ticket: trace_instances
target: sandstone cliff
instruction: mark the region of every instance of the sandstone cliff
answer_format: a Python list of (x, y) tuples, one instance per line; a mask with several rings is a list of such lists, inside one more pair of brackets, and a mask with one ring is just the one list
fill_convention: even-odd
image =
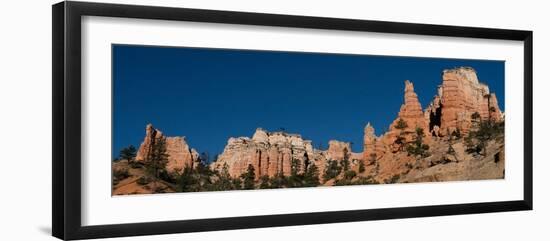
[(352, 153), (350, 143), (347, 143), (333, 140), (329, 142), (329, 148), (325, 151), (314, 149), (310, 140), (304, 140), (300, 135), (281, 132), (271, 132), (258, 128), (251, 138), (247, 137), (230, 138), (223, 152), (211, 166), (214, 169), (221, 170), (225, 164), (229, 167), (230, 176), (237, 177), (246, 171), (248, 165), (252, 165), (255, 170), (255, 175), (257, 179), (264, 175), (272, 177), (280, 173), (284, 175), (290, 175), (292, 162), (294, 159), (297, 163), (302, 173), (308, 166), (313, 163), (322, 171), (327, 160), (341, 160), (346, 157), (350, 158), (361, 159), (361, 155), (356, 153)]
[(162, 132), (154, 128), (151, 123), (146, 126), (146, 131), (144, 139), (137, 152), (136, 160), (143, 163), (146, 163), (153, 147), (154, 143), (162, 139), (166, 142), (166, 152), (168, 155), (168, 161), (166, 165), (166, 170), (170, 173), (180, 173), (187, 166), (192, 168), (198, 160), (199, 155), (195, 149), (190, 148), (186, 141), (185, 137), (165, 137)]
[[(479, 82), (475, 70), (469, 67), (460, 67), (452, 69), (444, 70), (442, 76), (442, 84), (437, 88), (437, 93), (427, 108), (423, 112), (413, 85), (410, 81), (405, 81), (404, 102), (396, 118), (390, 126), (389, 131), (379, 138), (373, 136), (374, 131), (369, 125), (365, 130), (363, 159), (370, 163), (375, 163), (374, 167), (368, 169), (375, 179), (382, 182), (393, 177), (407, 175), (412, 168), (417, 171), (430, 168), (433, 163), (439, 163), (443, 160), (448, 160), (445, 156), (449, 148), (450, 138), (442, 138), (448, 136), (454, 132), (464, 137), (473, 127), (473, 121), (490, 120), (497, 123), (504, 120), (503, 115), (499, 108), (495, 94), (490, 92), (488, 86)], [(499, 167), (493, 167), (493, 174), (463, 170), (466, 162), (477, 158), (471, 157), (467, 158), (459, 158), (461, 161), (460, 165), (450, 165), (445, 168), (450, 173), (452, 169), (456, 173), (452, 175), (456, 179), (477, 179), (492, 178), (496, 176), (503, 176)], [(404, 143), (411, 143), (416, 137), (415, 128), (421, 128), (424, 132), (421, 141), (430, 148), (426, 151), (430, 156), (422, 158), (417, 157), (397, 148), (401, 147), (395, 143), (398, 136), (404, 137)], [(467, 156), (464, 146), (453, 145), (456, 150), (454, 155)], [(492, 148), (496, 148), (496, 152), (503, 154), (503, 143), (492, 143)], [(403, 129), (397, 128), (398, 121), (404, 121), (407, 127)], [(408, 182), (427, 180), (422, 178), (409, 178)], [(472, 120), (473, 113), (478, 113), (480, 120)], [(376, 147), (376, 143), (382, 141), (383, 145)], [(373, 149), (378, 149), (377, 153), (372, 155)], [(436, 168), (431, 168), (432, 172)]]
[[(221, 172), (225, 166), (231, 177), (237, 179), (246, 172), (249, 165), (253, 165), (256, 182), (263, 177), (290, 176), (294, 161), (302, 175), (313, 163), (318, 168), (321, 185), (338, 185), (337, 179), (345, 179), (346, 183), (385, 183), (492, 179), (504, 177), (504, 138), (503, 129), (482, 146), (484, 154), (480, 154), (480, 146), (475, 147), (467, 146), (467, 134), (478, 128), (481, 121), (488, 121), (503, 128), (504, 114), (499, 108), (496, 95), (490, 91), (488, 86), (479, 82), (475, 70), (469, 67), (461, 67), (442, 71), (442, 85), (437, 87), (437, 92), (432, 101), (423, 111), (412, 82), (406, 80), (402, 105), (395, 119), (390, 125), (387, 132), (377, 136), (374, 127), (368, 122), (363, 131), (363, 150), (360, 154), (352, 152), (350, 143), (334, 140), (329, 141), (327, 150), (313, 149), (312, 142), (299, 135), (282, 132), (271, 132), (258, 128), (251, 137), (230, 137), (223, 151), (208, 167)], [(154, 144), (160, 140), (164, 140), (169, 158), (166, 168), (169, 174), (180, 174), (185, 167), (195, 168), (200, 161), (198, 153), (188, 145), (185, 137), (166, 137), (149, 123), (146, 128), (145, 137), (137, 153), (136, 161), (146, 164)], [(149, 189), (136, 184), (136, 174), (124, 180), (118, 180), (114, 194), (147, 193)], [(329, 166), (329, 161), (337, 161), (341, 166), (343, 160), (349, 161), (349, 169), (355, 175), (342, 171), (325, 182), (322, 177)], [(162, 183), (163, 192), (175, 192), (175, 187), (170, 183)], [(123, 162), (112, 167), (117, 170), (128, 165)]]
[(479, 82), (477, 75), (474, 69), (469, 67), (461, 67), (443, 71), (442, 77), (443, 81), (438, 90), (438, 94), (426, 110), (425, 118), (430, 122), (430, 131), (439, 136), (445, 136), (457, 131), (464, 134), (468, 132), (472, 124), (472, 114), (477, 112), (484, 121), (491, 118), (495, 121), (503, 121), (502, 114), (500, 110), (494, 93), (491, 94), (488, 86)]

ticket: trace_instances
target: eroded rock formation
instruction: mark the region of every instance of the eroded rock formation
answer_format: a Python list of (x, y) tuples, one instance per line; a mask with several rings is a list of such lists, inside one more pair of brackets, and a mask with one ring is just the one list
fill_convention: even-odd
[[(374, 127), (369, 123), (364, 127), (363, 152), (359, 153), (352, 152), (351, 143), (334, 140), (329, 141), (327, 150), (314, 149), (310, 140), (303, 139), (300, 135), (281, 132), (271, 132), (258, 128), (251, 137), (230, 137), (223, 151), (214, 162), (210, 164), (210, 168), (220, 171), (227, 166), (230, 176), (235, 178), (246, 172), (249, 165), (254, 167), (256, 180), (263, 176), (273, 177), (279, 174), (290, 175), (293, 161), (299, 165), (299, 172), (304, 172), (309, 165), (316, 164), (321, 178), (330, 160), (339, 161), (350, 160), (350, 169), (357, 172), (357, 178), (368, 177), (379, 183), (392, 182), (399, 179), (404, 182), (409, 182), (498, 178), (504, 176), (504, 147), (503, 140), (494, 140), (488, 145), (487, 155), (474, 155), (467, 152), (464, 144), (444, 137), (457, 132), (465, 136), (473, 126), (474, 121), (489, 120), (500, 123), (505, 118), (499, 107), (496, 95), (490, 91), (488, 86), (479, 82), (475, 70), (466, 66), (442, 71), (442, 83), (437, 89), (437, 93), (430, 104), (423, 111), (412, 82), (405, 81), (403, 104), (387, 132), (376, 137)], [(149, 123), (146, 128), (146, 135), (138, 151), (136, 160), (146, 163), (154, 143), (160, 140), (165, 140), (169, 159), (166, 170), (172, 173), (180, 173), (185, 166), (194, 167), (200, 159), (198, 153), (188, 145), (184, 137), (166, 137)], [(429, 146), (421, 149), (430, 153), (425, 156), (410, 153), (405, 149), (418, 139), (418, 128), (422, 129), (421, 143)], [(334, 180), (322, 184), (333, 185)], [(361, 172), (359, 168), (360, 164), (364, 164)]]
[[(396, 147), (390, 147), (395, 143), (397, 136), (402, 136), (407, 141), (411, 141), (413, 138), (417, 128), (421, 128), (425, 131), (428, 130), (428, 122), (426, 119), (417, 95), (414, 90), (414, 84), (406, 79), (405, 83), (404, 98), (404, 102), (401, 107), (397, 117), (392, 123), (389, 128), (389, 132), (385, 133), (383, 141), (384, 141), (385, 145), (393, 149)], [(399, 128), (399, 122), (402, 121), (406, 124), (404, 128)]]
[(381, 139), (375, 135), (375, 130), (369, 122), (365, 127), (364, 132), (364, 138), (363, 155), (362, 159), (366, 165), (371, 165), (375, 164), (376, 160), (383, 156), (386, 152), (386, 148), (383, 143)]
[(429, 131), (433, 132), (435, 126), (438, 126), (436, 135), (445, 136), (457, 131), (464, 134), (468, 132), (472, 124), (472, 114), (477, 112), (483, 121), (491, 118), (495, 121), (502, 121), (502, 114), (499, 108), (495, 94), (491, 93), (488, 86), (479, 82), (477, 75), (474, 69), (469, 67), (460, 67), (455, 69), (444, 70), (442, 77), (443, 81), (438, 90), (438, 94), (426, 110), (425, 118), (431, 122)]
[(162, 132), (154, 128), (151, 123), (146, 126), (146, 133), (143, 141), (139, 148), (136, 156), (136, 160), (145, 163), (147, 162), (153, 149), (154, 143), (164, 139), (166, 146), (166, 152), (168, 155), (168, 161), (166, 165), (166, 170), (170, 173), (180, 173), (187, 166), (192, 168), (199, 159), (199, 153), (194, 149), (190, 148), (186, 141), (185, 137), (165, 137)]
[(299, 135), (280, 132), (268, 132), (258, 127), (252, 138), (246, 137), (230, 138), (223, 152), (211, 166), (215, 169), (220, 170), (227, 164), (231, 176), (236, 177), (247, 171), (248, 165), (254, 166), (256, 178), (266, 175), (272, 177), (280, 173), (284, 175), (290, 175), (292, 162), (294, 160), (298, 163), (299, 169), (302, 172), (309, 165), (313, 163), (322, 171), (327, 160), (341, 160), (346, 156), (349, 158), (361, 159), (360, 154), (351, 152), (350, 143), (341, 142), (333, 140), (329, 142), (329, 147), (327, 151), (314, 150), (310, 140), (305, 140)]

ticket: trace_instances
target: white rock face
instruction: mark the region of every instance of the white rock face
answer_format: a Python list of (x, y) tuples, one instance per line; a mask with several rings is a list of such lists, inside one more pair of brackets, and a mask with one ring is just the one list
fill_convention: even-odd
[(281, 172), (285, 175), (289, 175), (291, 171), (292, 160), (298, 161), (301, 171), (305, 170), (305, 166), (315, 163), (322, 172), (327, 160), (339, 160), (343, 159), (345, 151), (351, 157), (361, 156), (351, 152), (350, 144), (337, 141), (330, 141), (328, 151), (319, 151), (314, 149), (310, 140), (304, 140), (300, 135), (281, 132), (271, 132), (258, 128), (251, 138), (246, 137), (230, 138), (223, 152), (212, 165), (213, 169), (221, 170), (225, 164), (229, 167), (229, 171), (232, 176), (236, 177), (247, 171), (248, 165), (252, 165), (255, 169), (256, 179), (264, 175), (270, 176), (274, 176)]

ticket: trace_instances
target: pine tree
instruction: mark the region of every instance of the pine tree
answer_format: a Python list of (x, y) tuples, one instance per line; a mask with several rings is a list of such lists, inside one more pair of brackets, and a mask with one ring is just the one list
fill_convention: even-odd
[(259, 188), (262, 189), (266, 189), (270, 188), (270, 184), (269, 183), (270, 179), (269, 176), (265, 175), (264, 175), (260, 177), (260, 183)]
[(291, 187), (301, 187), (303, 184), (303, 174), (300, 173), (301, 163), (300, 165), (300, 160), (296, 159), (293, 159), (291, 162), (291, 173), (289, 177), (288, 178), (288, 186)]
[(242, 182), (240, 178), (233, 178), (232, 181), (233, 189), (236, 190), (241, 190), (242, 188)]
[(201, 160), (194, 168), (195, 173), (197, 180), (197, 184), (199, 191), (211, 191), (215, 189), (215, 188), (212, 181), (212, 176), (214, 175), (214, 171), (213, 171)]
[(341, 173), (342, 169), (342, 168), (338, 163), (338, 161), (334, 160), (329, 160), (325, 169), (323, 176), (324, 181), (326, 182), (331, 179), (336, 177)]
[(232, 179), (229, 172), (229, 167), (227, 163), (224, 163), (224, 164), (220, 173), (218, 173), (218, 180), (216, 184), (218, 190), (222, 191), (225, 190), (229, 190), (233, 189)]
[(408, 127), (408, 126), (407, 122), (400, 118), (399, 117), (397, 124), (396, 122), (395, 128), (400, 129), (398, 130), (403, 130)]
[(249, 164), (245, 173), (241, 174), (241, 178), (243, 179), (243, 189), (247, 190), (254, 189), (255, 185), (254, 186), (255, 176), (255, 170), (252, 164)]
[(136, 149), (133, 145), (129, 145), (129, 146), (122, 149), (121, 150), (119, 156), (119, 160), (127, 160), (129, 164), (130, 163), (131, 163), (136, 156)]
[(477, 126), (474, 126), (473, 130), (469, 132), (468, 136), (464, 139), (467, 147), (467, 153), (473, 153), (482, 154), (483, 156), (487, 156), (487, 146), (489, 142), (494, 139), (502, 138), (504, 131), (504, 122), (499, 122), (497, 123), (491, 120), (484, 121), (480, 120)]
[(346, 158), (344, 158), (344, 159), (340, 161), (340, 165), (342, 169), (344, 172), (349, 170), (350, 168), (350, 161)]
[(409, 126), (408, 125), (403, 119), (399, 118), (395, 126), (396, 129), (400, 130), (399, 134), (394, 142), (394, 143), (398, 145), (400, 151), (402, 151), (406, 141), (407, 140), (403, 137), (405, 129)]
[(359, 161), (359, 163), (358, 172), (361, 173), (365, 172), (365, 165), (363, 161)]
[(189, 166), (185, 166), (185, 167), (182, 172), (178, 179), (177, 184), (177, 191), (182, 192), (186, 192), (197, 191), (196, 184), (195, 176), (194, 175), (194, 171)]
[(160, 172), (164, 170), (168, 161), (168, 156), (166, 146), (166, 142), (165, 138), (160, 138), (152, 143), (152, 147), (150, 152), (147, 157), (147, 162), (146, 169), (150, 176), (154, 177), (154, 183), (155, 185), (160, 176)]
[(304, 186), (307, 187), (314, 187), (320, 185), (319, 175), (319, 171), (317, 166), (313, 163), (309, 165), (304, 175)]
[(273, 188), (282, 188), (287, 186), (288, 184), (287, 180), (283, 173), (282, 172), (278, 172), (275, 176), (270, 179), (270, 187)]
[(429, 147), (428, 145), (423, 143), (424, 131), (422, 128), (416, 128), (414, 140), (412, 143), (407, 146), (407, 151), (409, 155), (411, 155), (425, 157), (429, 156), (430, 154), (428, 153)]

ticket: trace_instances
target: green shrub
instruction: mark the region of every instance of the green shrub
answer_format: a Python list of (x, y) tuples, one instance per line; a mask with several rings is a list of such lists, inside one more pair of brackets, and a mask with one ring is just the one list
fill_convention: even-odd
[(451, 137), (455, 137), (453, 138), (458, 139), (462, 138), (462, 135), (459, 129), (455, 130), (454, 130), (451, 135)]
[(287, 177), (287, 186), (290, 187), (300, 187), (304, 186), (304, 173), (300, 173), (301, 164), (299, 159), (293, 159), (291, 163), (291, 171), (290, 176)]
[(352, 181), (348, 179), (339, 179), (335, 181), (333, 185), (336, 186), (343, 186), (352, 185)]
[(232, 178), (233, 189), (236, 190), (241, 190), (242, 188), (242, 182), (240, 178), (234, 178), (233, 180)]
[(270, 188), (283, 188), (288, 186), (288, 183), (286, 178), (283, 174), (283, 173), (280, 172), (270, 179)]
[(391, 177), (392, 178), (387, 179), (384, 181), (386, 184), (390, 184), (397, 183), (399, 181), (400, 177), (400, 176), (401, 175), (397, 174)]
[(424, 131), (422, 128), (416, 128), (415, 134), (413, 142), (407, 145), (406, 150), (409, 156), (410, 155), (423, 157), (427, 157), (431, 155), (428, 151), (430, 147), (426, 144), (423, 143)]
[(113, 170), (113, 176), (115, 180), (122, 180), (128, 177), (129, 177), (129, 173), (127, 168), (118, 168)]
[(242, 178), (243, 182), (243, 189), (247, 190), (254, 189), (255, 185), (255, 170), (252, 164), (249, 164), (247, 168), (247, 171), (239, 176)]
[(133, 161), (129, 163), (129, 166), (134, 169), (138, 169), (143, 167), (145, 165), (142, 162), (138, 161)]
[(498, 138), (502, 138), (504, 134), (504, 122), (495, 123), (491, 120), (486, 121), (480, 121), (478, 125), (475, 129), (471, 131), (465, 139), (466, 147), (467, 147), (466, 152), (471, 153), (481, 154), (486, 156), (486, 148), (489, 141), (494, 140)]
[(151, 182), (150, 178), (146, 177), (147, 176), (143, 176), (139, 178), (136, 182), (137, 184), (142, 185), (146, 185), (150, 183)]
[(353, 185), (366, 185), (379, 184), (372, 176), (368, 176), (366, 177), (360, 177), (351, 184)]
[(329, 160), (327, 163), (327, 165), (324, 171), (323, 178), (325, 182), (336, 177), (341, 173), (342, 169), (342, 168), (338, 163), (336, 160)]
[(215, 172), (214, 174), (216, 178), (216, 180), (212, 185), (212, 189), (218, 191), (231, 190), (233, 189), (232, 178), (229, 173), (229, 167), (227, 163), (224, 163), (224, 164), (221, 171), (219, 172)]
[(153, 193), (165, 193), (166, 187), (158, 185), (155, 185), (153, 188)]
[(129, 145), (129, 146), (122, 149), (121, 150), (119, 155), (119, 159), (122, 160), (127, 160), (129, 164), (130, 163), (131, 163), (136, 156), (136, 152), (137, 152), (136, 148), (132, 145)]
[(310, 163), (312, 164), (308, 165), (306, 172), (304, 176), (304, 186), (307, 187), (314, 187), (320, 185), (319, 176), (319, 171), (317, 167), (314, 163)]
[(344, 172), (344, 179), (350, 180), (357, 176), (357, 173), (356, 172), (352, 170), (347, 170), (349, 171)]
[(266, 189), (270, 188), (270, 182), (269, 184), (270, 179), (269, 176), (265, 175), (262, 175), (260, 178), (260, 182), (259, 189)]
[(358, 172), (361, 173), (365, 172), (365, 166), (363, 161), (359, 161), (359, 163)]

